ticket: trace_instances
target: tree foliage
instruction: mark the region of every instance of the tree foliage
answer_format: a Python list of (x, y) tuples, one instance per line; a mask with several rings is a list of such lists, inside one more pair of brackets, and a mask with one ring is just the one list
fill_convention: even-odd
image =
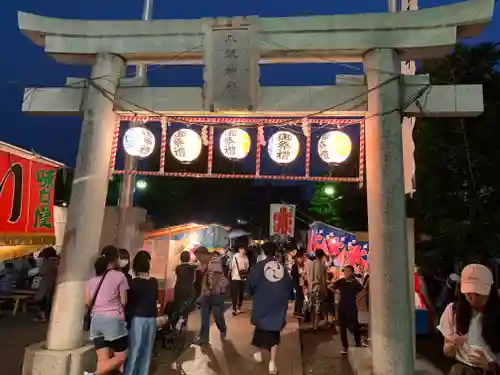
[(430, 73), (432, 84), (483, 84), (484, 113), (478, 117), (459, 119), (424, 119), (418, 120), (414, 131), (417, 187), (416, 193), (417, 229), (428, 234), (439, 243), (442, 251), (461, 259), (498, 254), (500, 247), (499, 229), (500, 225), (500, 180), (497, 176), (497, 169), (500, 164), (500, 129), (498, 122), (500, 115), (500, 75), (498, 68), (500, 52), (497, 46), (492, 44), (484, 44), (476, 46), (458, 46), (453, 54), (439, 60), (426, 61), (423, 65), (420, 73)]
[[(315, 191), (313, 197), (310, 202), (309, 210), (313, 218), (322, 222), (351, 231), (363, 231), (367, 230), (367, 216), (366, 193), (365, 188), (360, 188), (358, 185), (350, 183), (339, 183), (321, 182), (315, 184)], [(327, 194), (327, 187), (333, 188), (333, 195)]]
[[(433, 241), (425, 247), (439, 258), (457, 258), (467, 261), (500, 255), (500, 180), (497, 176), (500, 163), (500, 73), (498, 69), (500, 54), (498, 46), (491, 43), (472, 46), (458, 45), (453, 53), (442, 59), (424, 61), (419, 74), (430, 74), (433, 85), (455, 84), (483, 84), (484, 113), (476, 117), (459, 119), (455, 118), (418, 119), (414, 132), (417, 187), (414, 204), (417, 232), (429, 235)], [(325, 184), (317, 184), (315, 195), (311, 203), (310, 210), (315, 217), (325, 222), (351, 230), (366, 229), (366, 193), (349, 184), (335, 184), (336, 196), (330, 199), (321, 192)]]

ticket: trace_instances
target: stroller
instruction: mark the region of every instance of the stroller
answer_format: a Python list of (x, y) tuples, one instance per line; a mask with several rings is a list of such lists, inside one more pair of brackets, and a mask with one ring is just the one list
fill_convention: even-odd
[(164, 315), (165, 323), (159, 330), (157, 335), (160, 339), (162, 348), (171, 350), (178, 354), (182, 352), (186, 344), (187, 316), (194, 308), (197, 300), (191, 299), (177, 309), (174, 302), (167, 303), (164, 310)]

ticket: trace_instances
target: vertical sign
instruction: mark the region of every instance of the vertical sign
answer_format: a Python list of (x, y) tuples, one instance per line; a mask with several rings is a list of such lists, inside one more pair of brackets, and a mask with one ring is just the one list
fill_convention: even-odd
[(295, 223), (295, 212), (296, 208), (294, 205), (278, 204), (271, 204), (270, 209), (270, 236), (277, 235), (283, 236), (294, 237)]
[(53, 197), (56, 171), (54, 167), (2, 151), (0, 152), (0, 245), (49, 244), (54, 244), (55, 237), (54, 224)]
[[(405, 193), (408, 194), (413, 194), (416, 188), (415, 179), (415, 168), (414, 151), (415, 147), (413, 137), (413, 132), (415, 124), (415, 118), (404, 117), (402, 124), (403, 157), (404, 163)], [(403, 61), (401, 67), (401, 73), (404, 75), (415, 75), (416, 71), (415, 61)], [(401, 11), (410, 11), (418, 9), (418, 0), (402, 0)]]
[(258, 79), (258, 66), (259, 56), (255, 41), (255, 31), (245, 18), (245, 22), (233, 22), (233, 26), (226, 26), (212, 25), (206, 28), (204, 43), (204, 58), (205, 66), (204, 77), (205, 81), (204, 90), (205, 108), (210, 111), (230, 110), (237, 111), (255, 111), (259, 84)]

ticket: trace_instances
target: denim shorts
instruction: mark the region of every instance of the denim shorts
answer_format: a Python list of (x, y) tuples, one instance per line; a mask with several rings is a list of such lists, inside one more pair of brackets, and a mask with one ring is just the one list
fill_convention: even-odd
[(90, 340), (98, 339), (98, 338), (108, 342), (111, 342), (127, 335), (126, 322), (123, 320), (117, 317), (108, 316), (104, 315), (94, 315), (91, 320), (90, 333)]

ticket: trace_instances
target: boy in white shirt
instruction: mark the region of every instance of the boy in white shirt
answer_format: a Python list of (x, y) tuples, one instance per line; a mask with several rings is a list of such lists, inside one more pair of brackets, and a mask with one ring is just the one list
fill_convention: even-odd
[(244, 247), (240, 246), (237, 253), (233, 257), (231, 263), (231, 292), (233, 311), (233, 316), (241, 313), (242, 306), (244, 294), (245, 282), (247, 278), (249, 266), (249, 261)]

